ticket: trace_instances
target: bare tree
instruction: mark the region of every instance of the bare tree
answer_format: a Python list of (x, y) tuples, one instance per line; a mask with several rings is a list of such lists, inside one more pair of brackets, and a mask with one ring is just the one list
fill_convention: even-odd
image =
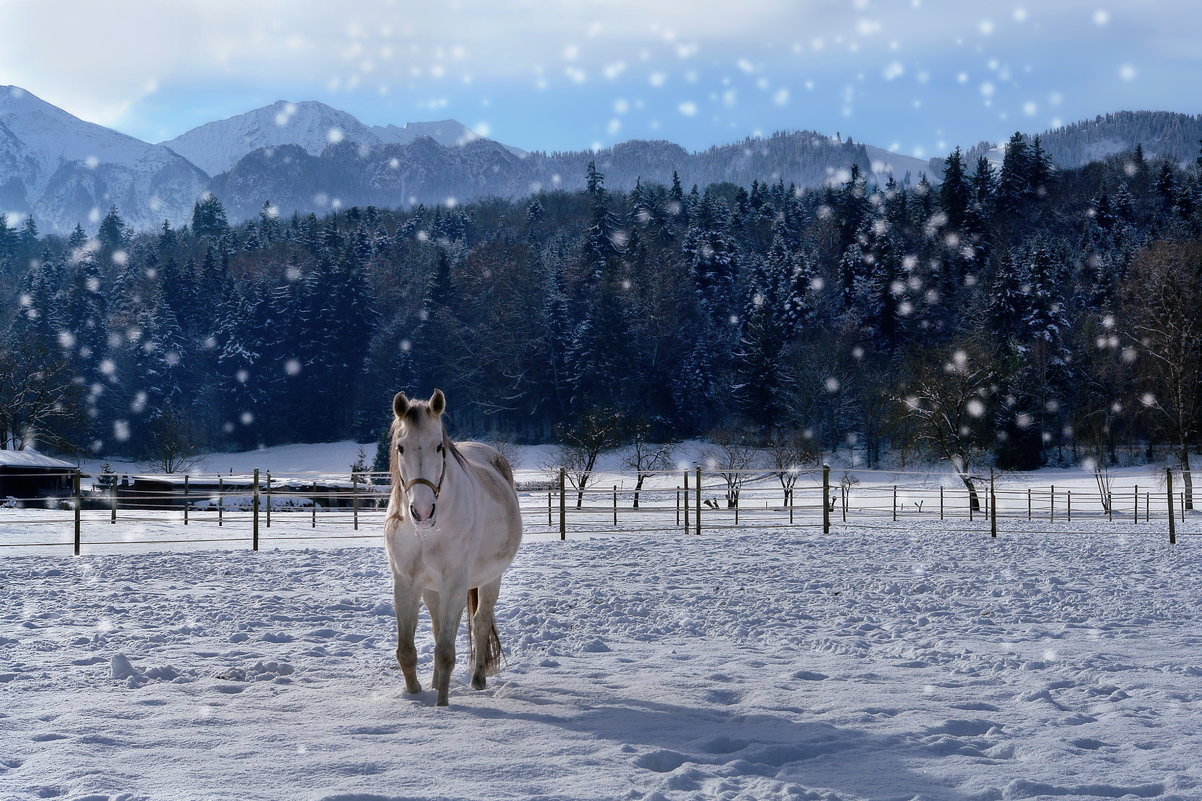
[(58, 350), (34, 336), (14, 336), (5, 337), (0, 346), (0, 449), (25, 447), (36, 440), (63, 450), (72, 450), (77, 444), (69, 432), (83, 427), (82, 406), (80, 400), (85, 388), (72, 380), (69, 362)]
[(516, 471), (520, 465), (521, 459), (521, 450), (517, 444), (509, 436), (498, 434), (487, 440), (487, 444), (499, 452), (505, 459), (512, 470)]
[(806, 436), (805, 432), (793, 431), (781, 431), (768, 445), (766, 449), (768, 464), (779, 481), (782, 487), (785, 505), (791, 505), (795, 485), (801, 474), (802, 466), (817, 461), (817, 453), (812, 436)]
[(1141, 399), (1172, 442), (1182, 475), (1186, 508), (1193, 509), (1193, 486), (1189, 452), (1197, 437), (1199, 418), (1202, 413), (1202, 243), (1159, 242), (1136, 254), (1122, 289), (1124, 303), (1122, 325), (1138, 355), (1137, 368), (1148, 389)]
[(633, 508), (639, 508), (640, 494), (646, 479), (658, 472), (669, 469), (672, 465), (672, 459), (675, 448), (675, 443), (652, 443), (648, 441), (649, 426), (644, 422), (635, 425), (632, 432), (632, 445), (623, 460), (623, 466), (636, 472), (636, 485), (633, 500)]
[(702, 452), (701, 457), (703, 462), (709, 470), (715, 472), (726, 484), (725, 496), (727, 508), (735, 508), (738, 504), (741, 489), (752, 477), (749, 472), (755, 465), (759, 454), (743, 435), (726, 429), (710, 432), (709, 438), (713, 445)]
[(142, 456), (142, 464), (146, 469), (165, 474), (189, 471), (201, 461), (199, 450), (199, 440), (190, 422), (173, 407), (167, 407), (148, 427), (148, 441)]
[(981, 509), (971, 470), (972, 463), (979, 454), (987, 433), (987, 419), (996, 373), (992, 358), (986, 349), (971, 342), (964, 342), (960, 345), (935, 351), (916, 350), (910, 354), (901, 372), (904, 377), (903, 394), (894, 398), (900, 425), (912, 444), (924, 448), (939, 458), (949, 461), (968, 491), (971, 509)]
[(622, 445), (628, 434), (629, 425), (625, 416), (613, 410), (593, 410), (580, 415), (573, 421), (560, 427), (559, 436), (561, 443), (556, 453), (556, 463), (545, 467), (563, 467), (567, 478), (577, 493), (577, 509), (582, 506), (584, 493), (592, 477), (599, 456)]

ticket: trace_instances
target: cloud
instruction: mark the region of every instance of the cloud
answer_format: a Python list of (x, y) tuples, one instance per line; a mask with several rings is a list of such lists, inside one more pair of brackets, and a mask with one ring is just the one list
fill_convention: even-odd
[[(1131, 103), (1114, 92), (1161, 87), (1160, 74), (1177, 74), (1164, 90), (1183, 97), (1199, 77), (1201, 25), (1190, 1), (1107, 0), (1108, 25), (1094, 24), (1097, 0), (1024, 5), (1019, 15), (982, 0), (923, 0), (920, 4), (847, 1), (741, 0), (737, 13), (714, 13), (690, 0), (460, 0), (450, 3), (374, 0), (337, 4), (307, 0), (121, 0), (0, 0), (0, 83), (14, 83), (81, 117), (149, 138), (156, 120), (162, 140), (197, 124), (281, 99), (318, 99), (351, 111), (368, 122), (403, 122), (407, 113), (499, 116), (512, 105), (539, 122), (526, 146), (541, 146), (544, 132), (558, 126), (570, 140), (612, 129), (609, 117), (570, 119), (567, 100), (592, 95), (576, 109), (609, 109), (615, 96), (648, 97), (646, 121), (636, 112), (619, 127), (623, 136), (660, 132), (659, 122), (710, 140), (702, 125), (714, 121), (733, 129), (796, 125), (796, 91), (818, 85), (807, 97), (805, 126), (838, 126), (843, 102), (835, 89), (860, 74), (856, 119), (864, 123), (875, 106), (897, 126), (902, 115), (890, 102), (924, 102), (914, 118), (936, 116), (938, 90), (949, 102), (983, 104), (977, 89), (983, 81), (995, 88), (989, 119), (1023, 112), (1022, 102), (1052, 87), (1068, 91), (1070, 100), (1058, 113), (1083, 116)], [(688, 89), (720, 100), (689, 117), (682, 116), (673, 89), (688, 83), (692, 72), (701, 84)], [(1120, 64), (1138, 65), (1139, 80), (1123, 81), (1117, 71)], [(1005, 77), (985, 67), (993, 59), (1014, 70)], [(911, 121), (910, 136), (935, 124)], [(487, 113), (479, 111), (483, 97), (496, 101)], [(959, 113), (951, 128), (968, 124)], [(723, 100), (736, 91), (738, 104)]]

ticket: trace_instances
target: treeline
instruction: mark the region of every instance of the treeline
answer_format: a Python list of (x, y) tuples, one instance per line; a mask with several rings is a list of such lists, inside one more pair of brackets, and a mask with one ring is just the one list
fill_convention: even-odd
[(800, 191), (779, 181), (703, 188), (640, 184), (630, 194), (606, 191), (604, 177), (590, 164), (585, 192), (541, 193), (529, 199), (402, 211), (371, 207), (280, 220), (266, 204), (257, 220), (233, 228), (215, 196), (197, 203), (190, 226), (133, 236), (113, 208), (93, 235), (79, 227), (70, 238), (38, 237), (35, 221), (0, 228), (0, 279), (11, 304), (0, 365), (0, 440), (10, 447), (34, 440), (64, 450), (140, 457), (170, 449), (215, 449), (343, 439), (376, 440), (387, 423), (392, 393), (446, 391), (457, 435), (505, 436), (521, 442), (663, 440), (699, 435), (793, 444), (802, 455), (853, 445), (870, 466), (886, 452), (919, 449), (970, 470), (986, 454), (1001, 468), (1020, 469), (1087, 456), (1104, 465), (1137, 448), (1145, 458), (1168, 446), (1182, 460), (1197, 442), (1202, 402), (1202, 187), (1198, 169), (1145, 159), (1140, 150), (1072, 171), (1056, 172), (1039, 143), (1015, 134), (997, 171), (983, 158), (967, 165), (958, 149), (945, 160), (942, 184), (872, 186), (856, 166), (825, 189)]

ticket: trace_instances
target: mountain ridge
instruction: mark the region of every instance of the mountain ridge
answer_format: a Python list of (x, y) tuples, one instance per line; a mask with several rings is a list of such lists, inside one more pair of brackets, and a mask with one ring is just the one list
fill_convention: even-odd
[[(18, 87), (0, 87), (0, 212), (34, 216), (43, 230), (65, 233), (79, 223), (95, 224), (108, 206), (116, 206), (131, 229), (144, 230), (188, 223), (194, 202), (207, 191), (217, 195), (233, 223), (250, 218), (269, 201), (284, 213), (319, 213), (354, 205), (399, 206), (464, 202), (491, 196), (513, 199), (546, 190), (583, 188), (586, 164), (595, 160), (612, 190), (630, 190), (638, 180), (668, 184), (676, 174), (686, 187), (726, 181), (741, 184), (782, 181), (807, 189), (845, 180), (853, 166), (876, 181), (940, 180), (942, 157), (925, 161), (868, 144), (801, 130), (713, 146), (694, 153), (664, 140), (629, 140), (601, 150), (530, 152), (483, 137), (454, 120), (368, 126), (350, 114), (317, 101), (280, 101), (233, 117), (204, 124), (156, 145), (80, 119)], [(1047, 152), (1062, 169), (1144, 145), (1146, 157), (1190, 161), (1198, 151), (1193, 146), (1202, 136), (1202, 117), (1165, 112), (1115, 112), (1039, 134)], [(1000, 160), (1001, 146), (983, 142), (966, 150), (970, 166), (981, 153)]]

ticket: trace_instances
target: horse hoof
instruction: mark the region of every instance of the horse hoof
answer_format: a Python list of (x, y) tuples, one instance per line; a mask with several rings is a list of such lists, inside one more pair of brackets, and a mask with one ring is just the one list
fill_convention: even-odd
[(444, 707), (449, 705), (449, 698), (441, 697), (436, 700), (436, 706)]
[(482, 675), (477, 676), (472, 676), (471, 685), (474, 690), (482, 690), (486, 688), (487, 684), (486, 678)]
[(406, 693), (415, 695), (422, 693), (422, 688), (420, 684), (410, 685), (406, 684)]

